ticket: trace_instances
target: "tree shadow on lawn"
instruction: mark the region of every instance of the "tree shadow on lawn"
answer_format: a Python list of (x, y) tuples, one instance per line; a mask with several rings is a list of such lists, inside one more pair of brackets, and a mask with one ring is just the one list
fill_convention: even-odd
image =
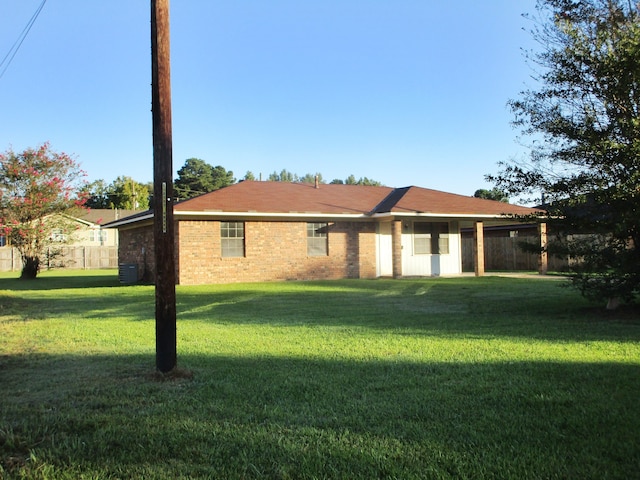
[[(588, 303), (575, 292), (559, 287), (556, 283), (502, 278), (479, 282), (439, 280), (405, 280), (303, 282), (234, 286), (182, 287), (177, 291), (177, 315), (178, 325), (196, 322), (205, 325), (268, 325), (276, 327), (297, 327), (362, 328), (405, 335), (452, 336), (495, 338), (508, 337), (558, 341), (640, 341), (640, 311), (636, 305), (610, 312)], [(59, 299), (47, 297), (21, 297), (19, 292), (9, 292), (16, 295), (0, 297), (0, 314), (7, 315), (15, 312), (22, 320), (43, 320), (67, 316), (88, 320), (118, 318), (134, 321), (153, 321), (155, 317), (155, 294), (152, 286), (128, 286), (104, 290), (77, 290)]]
[(285, 289), (276, 293), (247, 289), (241, 291), (229, 290), (210, 292), (184, 290), (178, 292), (178, 319), (182, 322), (198, 322), (228, 325), (254, 325), (366, 328), (376, 331), (384, 330), (407, 335), (496, 337), (514, 337), (558, 341), (585, 341), (606, 340), (627, 342), (640, 340), (640, 310), (634, 305), (611, 312), (587, 302), (575, 292), (551, 283), (499, 278), (494, 281), (476, 283), (432, 280), (420, 281), (358, 281), (346, 284), (344, 289), (333, 288), (334, 283), (302, 283), (300, 289)]
[(103, 288), (108, 287), (117, 287), (121, 286), (116, 271), (115, 275), (112, 271), (97, 271), (93, 270), (89, 271), (80, 270), (75, 274), (68, 271), (64, 274), (58, 274), (54, 272), (50, 272), (42, 273), (34, 279), (20, 279), (18, 271), (15, 277), (6, 277), (0, 278), (0, 290), (19, 291), (39, 291), (69, 289)]
[(611, 479), (637, 476), (640, 461), (640, 444), (636, 438), (640, 423), (636, 405), (640, 390), (640, 366), (635, 364), (527, 362), (509, 363), (440, 363), (323, 361), (288, 358), (245, 358), (202, 356), (180, 356), (180, 365), (194, 372), (194, 377), (160, 381), (150, 356), (67, 356), (35, 354), (0, 358), (0, 381), (5, 392), (0, 400), (0, 455), (4, 469), (25, 470), (34, 459), (54, 467), (55, 471), (113, 476), (141, 477), (298, 478), (324, 477), (343, 478), (505, 478), (597, 478), (608, 473)]
[[(11, 318), (15, 321), (43, 321), (55, 319), (73, 320), (93, 320), (97, 319), (104, 320), (119, 318), (137, 321), (150, 320), (155, 319), (155, 298), (151, 287), (106, 288), (100, 287), (100, 290), (87, 294), (83, 289), (69, 290), (65, 295), (47, 295), (33, 294), (32, 288), (25, 294), (19, 291), (0, 291), (0, 315), (6, 319)], [(57, 290), (43, 289), (42, 292), (58, 292)]]

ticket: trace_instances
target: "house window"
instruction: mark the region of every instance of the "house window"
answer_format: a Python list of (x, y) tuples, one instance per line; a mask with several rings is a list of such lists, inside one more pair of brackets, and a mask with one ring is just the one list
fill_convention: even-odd
[(414, 229), (413, 239), (414, 247), (414, 254), (418, 255), (423, 254), (449, 254), (449, 227), (447, 222), (414, 222)]
[(414, 254), (432, 254), (431, 223), (425, 223), (422, 222), (418, 223), (414, 223)]
[(324, 256), (328, 255), (328, 223), (307, 223), (307, 252), (308, 256)]
[(67, 236), (63, 231), (62, 229), (53, 229), (50, 238), (52, 242), (59, 242), (63, 243), (67, 241)]
[(100, 242), (101, 244), (106, 242), (107, 240), (107, 232), (106, 230), (98, 229), (91, 229), (90, 232), (90, 241), (93, 242)]
[(7, 239), (6, 235), (0, 235), (0, 247), (3, 247), (7, 245)]
[(244, 222), (221, 222), (221, 249), (222, 257), (243, 257), (245, 253), (244, 242)]

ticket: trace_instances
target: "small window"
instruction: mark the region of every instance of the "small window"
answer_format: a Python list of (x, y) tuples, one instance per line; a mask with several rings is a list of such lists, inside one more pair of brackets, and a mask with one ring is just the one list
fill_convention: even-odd
[(245, 253), (244, 244), (244, 222), (221, 222), (221, 247), (222, 257), (243, 257)]
[(103, 243), (107, 241), (107, 231), (102, 229), (91, 229), (90, 232), (90, 241)]
[(449, 227), (447, 222), (416, 222), (414, 225), (414, 254), (418, 255), (423, 254), (449, 254)]
[(449, 227), (448, 223), (443, 222), (439, 223), (434, 223), (434, 233), (437, 237), (437, 253), (442, 255), (443, 254), (449, 254)]
[(328, 223), (307, 223), (307, 252), (308, 256), (324, 256), (328, 255)]
[(67, 236), (63, 231), (62, 229), (53, 229), (50, 238), (52, 242), (59, 242), (63, 243), (67, 241)]
[(416, 222), (414, 225), (414, 254), (432, 254), (432, 232), (431, 223), (419, 222), (421, 223)]

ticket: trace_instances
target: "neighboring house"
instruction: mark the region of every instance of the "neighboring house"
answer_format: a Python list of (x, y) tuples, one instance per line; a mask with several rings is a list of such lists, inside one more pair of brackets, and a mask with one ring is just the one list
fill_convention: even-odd
[[(118, 231), (103, 229), (102, 226), (106, 223), (112, 222), (122, 218), (127, 217), (140, 212), (135, 210), (109, 209), (88, 209), (83, 211), (77, 216), (68, 217), (77, 223), (77, 230), (68, 238), (66, 234), (62, 232), (62, 228), (58, 230), (54, 228), (51, 232), (50, 237), (51, 242), (58, 244), (62, 242), (68, 242), (64, 246), (86, 246), (84, 247), (109, 246), (116, 247), (118, 244)], [(9, 246), (7, 239), (4, 235), (0, 235), (0, 247)]]
[[(122, 218), (127, 217), (140, 212), (135, 210), (109, 209), (88, 209), (82, 212), (78, 217), (73, 217), (78, 224), (78, 229), (74, 234), (68, 246), (81, 246), (88, 247), (105, 246), (116, 247), (118, 244), (118, 231), (116, 230), (101, 228), (104, 224), (115, 221)], [(56, 240), (55, 236), (57, 232), (52, 232), (52, 240)]]
[[(176, 264), (176, 275), (178, 284), (198, 284), (261, 281), (454, 275), (462, 273), (460, 228), (473, 227), (480, 232), (477, 245), (482, 252), (482, 226), (514, 222), (504, 215), (530, 215), (537, 212), (530, 208), (416, 187), (397, 188), (351, 185), (245, 181), (174, 205)], [(119, 231), (119, 263), (136, 266), (138, 278), (153, 279), (155, 271), (153, 241), (153, 210), (104, 224)]]
[[(84, 210), (79, 216), (70, 217), (76, 224), (77, 228), (69, 238), (61, 229), (53, 229), (50, 233), (50, 243), (45, 250), (45, 257), (42, 262), (43, 268), (118, 268), (117, 256), (118, 234), (117, 230), (101, 228), (103, 224), (134, 214), (135, 210), (101, 209)], [(6, 247), (0, 249), (0, 271), (9, 271), (20, 270), (22, 266), (21, 258), (16, 249), (11, 247), (5, 236), (0, 236), (0, 247)]]

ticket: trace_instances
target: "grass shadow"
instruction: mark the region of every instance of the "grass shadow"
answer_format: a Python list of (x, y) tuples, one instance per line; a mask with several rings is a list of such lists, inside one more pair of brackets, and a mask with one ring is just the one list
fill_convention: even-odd
[(0, 382), (6, 390), (0, 402), (0, 453), (5, 471), (16, 473), (39, 467), (55, 475), (142, 478), (605, 478), (633, 478), (640, 464), (640, 444), (636, 438), (640, 423), (636, 405), (640, 390), (640, 366), (636, 364), (531, 362), (465, 363), (360, 362), (285, 358), (246, 358), (227, 356), (182, 355), (179, 362), (195, 376), (160, 382), (154, 377), (152, 356), (73, 356), (33, 354), (0, 358)]
[[(588, 303), (575, 292), (561, 287), (558, 283), (535, 280), (497, 278), (467, 279), (446, 279), (300, 282), (192, 287), (177, 287), (177, 315), (179, 325), (201, 324), (205, 326), (220, 325), (360, 329), (409, 335), (503, 338), (507, 337), (557, 341), (592, 341), (603, 340), (627, 342), (640, 340), (640, 312), (635, 305), (611, 312)], [(153, 285), (117, 286), (117, 279), (106, 276), (97, 275), (66, 280), (73, 286), (67, 289), (54, 287), (57, 277), (46, 278), (41, 284), (49, 287), (39, 290), (23, 291), (7, 288), (0, 292), (0, 314), (15, 321), (45, 320), (55, 318), (72, 318), (77, 320), (116, 319), (147, 322), (155, 320), (155, 294)], [(0, 278), (0, 289), (11, 286), (13, 281)]]
[(184, 288), (178, 290), (178, 316), (181, 321), (239, 325), (342, 327), (357, 327), (375, 330), (391, 330), (412, 335), (499, 337), (514, 337), (557, 341), (640, 340), (640, 311), (635, 304), (612, 312), (590, 304), (574, 291), (564, 288), (560, 283), (521, 279), (486, 278), (482, 279), (446, 279), (304, 282), (280, 284), (272, 289), (264, 285), (259, 288), (226, 286), (213, 289)]
[(103, 288), (121, 286), (119, 282), (117, 271), (113, 270), (73, 270), (55, 271), (43, 271), (34, 279), (23, 279), (19, 278), (20, 272), (4, 272), (0, 274), (0, 290), (17, 291), (42, 291), (72, 289)]

